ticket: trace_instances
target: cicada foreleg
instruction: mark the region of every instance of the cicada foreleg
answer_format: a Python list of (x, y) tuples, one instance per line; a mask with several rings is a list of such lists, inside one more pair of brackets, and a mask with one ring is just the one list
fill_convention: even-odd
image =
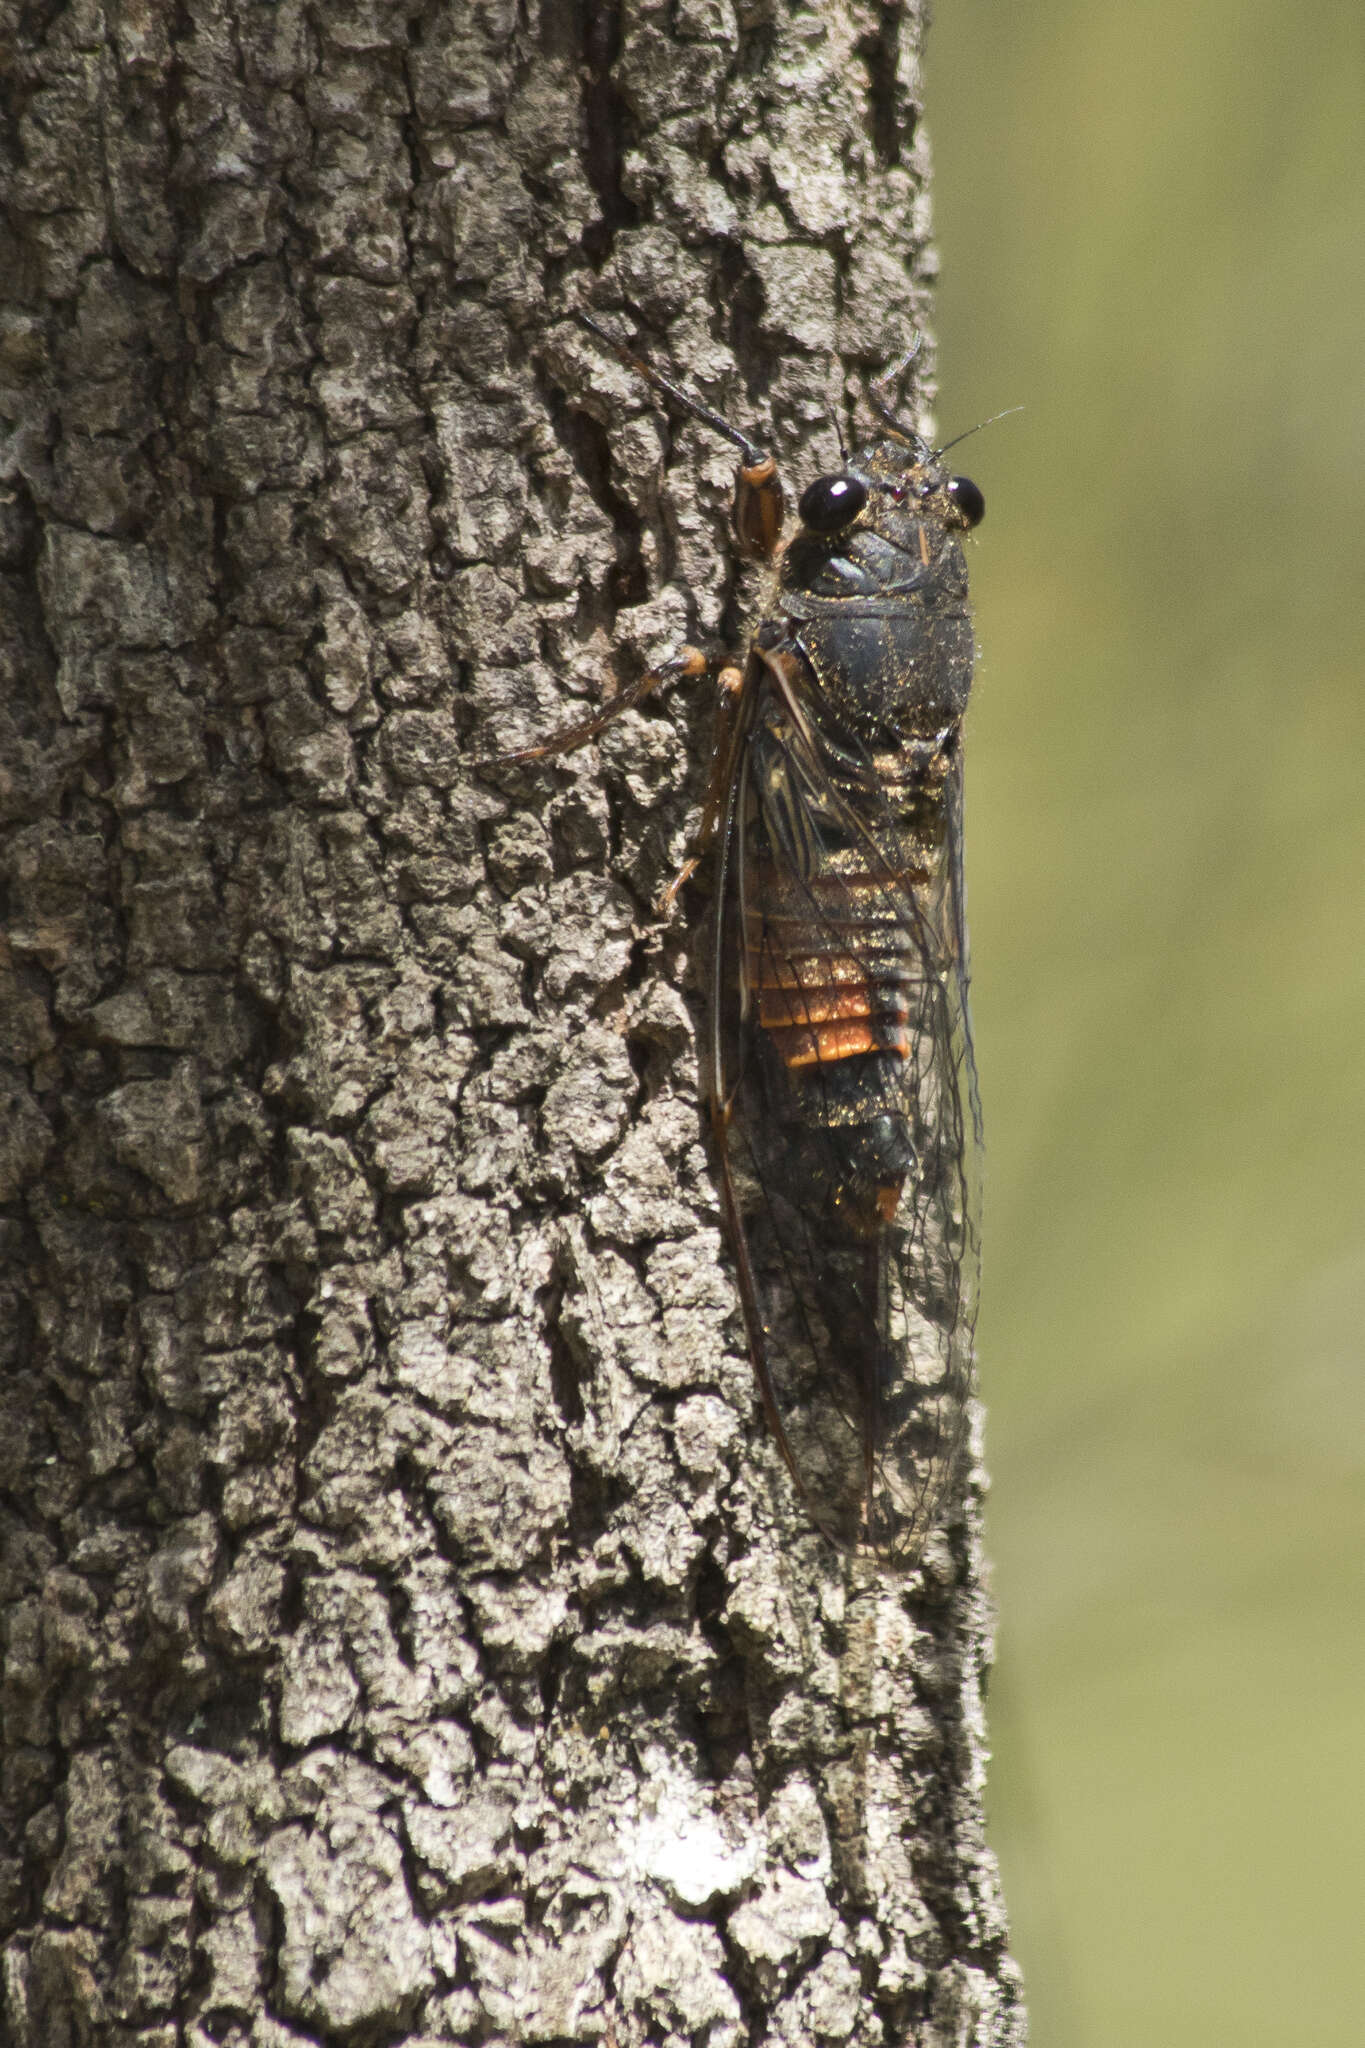
[(633, 352), (581, 308), (574, 315), (583, 326), (608, 347), (625, 366), (678, 407), (727, 440), (740, 451), (732, 509), (732, 524), (739, 551), (753, 560), (770, 560), (778, 548), (785, 511), (784, 493), (775, 457), (704, 401), (660, 373), (653, 365)]

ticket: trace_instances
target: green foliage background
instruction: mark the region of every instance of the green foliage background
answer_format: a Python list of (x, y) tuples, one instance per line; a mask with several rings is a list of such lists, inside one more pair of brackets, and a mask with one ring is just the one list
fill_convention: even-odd
[(969, 736), (968, 860), (978, 1041), (987, 1119), (987, 1293), (981, 1331), (1002, 1655), (993, 1696), (993, 1819), (1041, 2048), (1356, 2048), (1365, 2035), (1359, 1980), (1365, 1882), (1365, 664), (1365, 13), (1358, 0), (1089, 0), (941, 0), (930, 41), (929, 110), (938, 167), (943, 432), (1022, 403), (953, 458), (985, 488), (989, 513), (972, 557), (982, 658)]

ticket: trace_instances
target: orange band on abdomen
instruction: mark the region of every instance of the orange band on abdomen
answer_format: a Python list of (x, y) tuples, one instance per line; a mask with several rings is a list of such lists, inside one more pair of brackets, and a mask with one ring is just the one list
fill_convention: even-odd
[(750, 961), (750, 981), (757, 994), (759, 1022), (788, 1068), (830, 1063), (860, 1055), (882, 1053), (903, 1059), (909, 1055), (908, 1006), (904, 989), (896, 979), (870, 980), (865, 964), (848, 957), (805, 958), (797, 962), (767, 954), (759, 961)]
[(764, 1028), (776, 1031), (788, 1026), (812, 1026), (876, 1016), (887, 1006), (877, 999), (876, 992), (865, 981), (861, 985), (801, 987), (788, 983), (779, 988), (759, 987), (759, 1019)]
[(884, 1052), (904, 1054), (904, 1048), (897, 1046), (865, 1021), (849, 1020), (807, 1026), (787, 1025), (769, 1029), (769, 1034), (780, 1057), (790, 1070), (819, 1064), (826, 1065), (861, 1054)]

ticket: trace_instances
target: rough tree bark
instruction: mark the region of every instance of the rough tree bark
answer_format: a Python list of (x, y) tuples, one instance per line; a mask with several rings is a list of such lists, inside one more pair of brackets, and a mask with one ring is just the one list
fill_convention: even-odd
[(978, 1487), (908, 1586), (848, 1567), (807, 1531), (757, 1410), (698, 1117), (692, 924), (651, 908), (696, 815), (710, 707), (678, 695), (541, 776), (475, 776), (469, 756), (541, 733), (684, 638), (733, 644), (746, 594), (726, 547), (730, 453), (662, 412), (562, 316), (591, 285), (595, 303), (809, 474), (832, 466), (845, 371), (884, 360), (924, 327), (931, 276), (915, 8), (871, 0), (484, 0), (449, 3), (55, 0), (4, 9), (0, 360), (6, 411), (1, 807), (10, 900), (0, 972), (4, 1306), (4, 2037), (19, 2047), (500, 2041), (1013, 2043), (1024, 2024), (980, 1808), (988, 1608), (979, 1583)]

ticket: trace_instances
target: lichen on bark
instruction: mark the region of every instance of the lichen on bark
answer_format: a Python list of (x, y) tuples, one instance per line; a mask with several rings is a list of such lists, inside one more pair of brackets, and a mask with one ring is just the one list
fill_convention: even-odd
[(842, 1563), (806, 1527), (756, 1408), (698, 1108), (693, 928), (653, 907), (686, 846), (705, 776), (708, 707), (679, 693), (543, 774), (479, 775), (472, 758), (544, 733), (686, 639), (733, 645), (752, 595), (725, 544), (729, 453), (655, 405), (564, 316), (590, 297), (808, 476), (836, 463), (836, 416), (867, 369), (925, 330), (932, 273), (916, 9), (880, 0), (478, 0), (460, 6), (196, 0), (177, 10), (79, 1), (8, 11), (0, 35), (8, 211), (0, 229), (0, 402), (11, 430), (0, 507), (0, 818), (8, 906), (0, 963), (4, 1696), (0, 1917), (8, 2039), (192, 2048), (485, 2041), (1015, 2043), (1024, 2025), (981, 1808), (989, 1613), (981, 1582), (978, 1483), (909, 1586)]

